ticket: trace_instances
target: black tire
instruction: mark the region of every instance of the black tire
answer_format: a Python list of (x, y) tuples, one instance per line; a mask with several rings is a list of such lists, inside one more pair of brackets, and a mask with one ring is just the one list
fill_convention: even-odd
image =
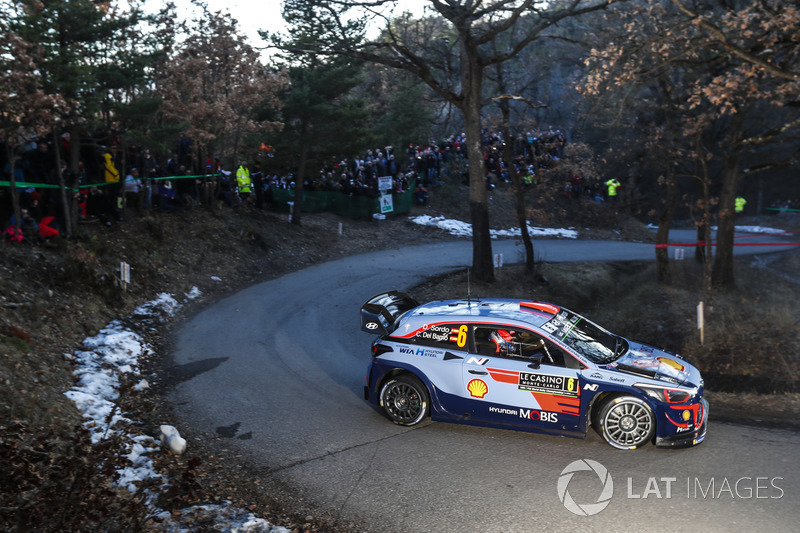
[(633, 450), (652, 440), (656, 429), (656, 420), (653, 411), (646, 402), (636, 397), (627, 395), (616, 397), (605, 403), (599, 413), (597, 421), (600, 434), (608, 444), (616, 448), (626, 450)]
[(428, 412), (429, 398), (428, 391), (419, 379), (409, 374), (404, 374), (391, 379), (385, 383), (380, 392), (380, 404), (388, 418), (396, 424), (408, 426), (414, 425), (424, 420)]

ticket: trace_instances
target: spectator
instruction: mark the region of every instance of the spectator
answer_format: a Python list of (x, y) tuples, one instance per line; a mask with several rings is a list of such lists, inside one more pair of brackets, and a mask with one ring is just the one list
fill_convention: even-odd
[(584, 178), (581, 171), (577, 170), (573, 172), (571, 180), (571, 185), (572, 195), (573, 199), (579, 199), (583, 196), (584, 182)]
[(166, 169), (167, 176), (172, 177), (179, 175), (179, 167), (178, 158), (177, 154), (173, 153), (167, 162)]
[(109, 151), (104, 154), (104, 177), (107, 184), (105, 194), (114, 212), (114, 217), (119, 221), (123, 221), (119, 211), (121, 207), (122, 195), (120, 187), (120, 176), (115, 164), (113, 156)]
[(232, 179), (232, 172), (220, 168), (220, 181), (219, 196), (225, 204), (231, 207), (238, 207), (240, 204), (239, 200), (235, 193), (236, 189), (235, 185)]
[(252, 184), (255, 192), (255, 206), (258, 210), (263, 209), (264, 203), (264, 175), (261, 169), (260, 162), (256, 161), (254, 164), (254, 169), (251, 175)]
[(107, 188), (91, 187), (86, 194), (86, 217), (95, 217), (107, 226), (112, 226), (111, 219), (115, 217), (117, 213), (113, 207), (110, 200), (107, 195)]
[[(23, 235), (27, 233), (31, 235), (38, 233), (39, 226), (36, 222), (34, 217), (27, 207), (20, 207), (20, 223), (19, 227)], [(16, 219), (14, 215), (11, 215), (9, 223), (10, 226), (15, 227), (16, 225)]]
[(124, 187), (125, 203), (126, 205), (134, 208), (137, 212), (141, 212), (143, 206), (144, 192), (142, 183), (139, 177), (139, 172), (137, 168), (132, 168), (130, 172), (125, 178)]
[(419, 205), (425, 205), (428, 199), (428, 191), (423, 184), (421, 179), (417, 179), (415, 188), (413, 193), (414, 195), (414, 202)]
[(739, 196), (735, 198), (735, 214), (739, 214), (743, 213), (745, 206), (747, 202), (745, 198), (741, 196)]
[(61, 134), (61, 156), (62, 160), (69, 162), (71, 158), (71, 135), (68, 131)]
[(247, 161), (242, 161), (240, 166), (236, 172), (236, 185), (239, 196), (243, 202), (247, 202), (250, 196), (252, 187), (252, 181), (250, 176), (250, 172)]
[(621, 183), (615, 178), (611, 178), (605, 182), (607, 189), (607, 194), (609, 202), (613, 205), (615, 205), (618, 194), (618, 190), (621, 186)]
[(173, 212), (185, 210), (187, 208), (180, 199), (174, 186), (173, 185), (171, 180), (164, 180), (159, 183), (158, 206), (162, 212)]
[(143, 181), (143, 207), (150, 208), (153, 202), (153, 197), (156, 187), (152, 180), (159, 176), (159, 166), (155, 159), (152, 157), (149, 149), (145, 149), (141, 159), (141, 163), (140, 165)]

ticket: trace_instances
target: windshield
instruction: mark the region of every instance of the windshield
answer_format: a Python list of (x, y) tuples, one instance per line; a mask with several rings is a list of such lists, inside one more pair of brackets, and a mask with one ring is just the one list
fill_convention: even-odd
[(574, 351), (595, 363), (604, 364), (614, 361), (627, 351), (628, 343), (622, 338), (614, 335), (582, 317), (565, 310), (563, 310), (552, 319), (541, 327)]

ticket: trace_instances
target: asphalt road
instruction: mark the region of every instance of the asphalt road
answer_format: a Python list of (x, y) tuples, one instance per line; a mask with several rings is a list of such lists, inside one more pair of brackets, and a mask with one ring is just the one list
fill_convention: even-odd
[[(359, 331), (359, 307), (367, 298), (386, 289), (407, 289), (426, 277), (466, 266), (471, 262), (471, 243), (462, 241), (372, 253), (323, 264), (248, 288), (210, 307), (185, 322), (177, 331), (173, 356), (182, 381), (175, 386), (169, 399), (181, 417), (177, 425), (210, 439), (222, 438), (220, 454), (239, 464), (273, 494), (284, 494), (289, 504), (319, 506), (345, 523), (363, 519), (366, 531), (407, 532), (655, 531), (688, 528), (699, 531), (797, 531), (800, 518), (800, 433), (712, 422), (705, 444), (686, 450), (662, 450), (649, 446), (633, 452), (616, 451), (591, 431), (584, 440), (429, 422), (411, 428), (396, 427), (362, 398), (372, 336)], [(653, 244), (562, 240), (536, 240), (537, 256), (548, 261), (622, 260), (653, 259)], [(593, 470), (584, 470), (559, 481), (566, 466), (584, 458), (601, 464), (613, 482), (612, 491)], [(497, 241), (493, 247), (508, 263), (519, 259), (521, 248), (512, 241)], [(741, 247), (736, 253), (766, 253), (766, 247)], [(591, 516), (580, 516), (567, 509), (570, 499), (579, 513), (582, 506)]]

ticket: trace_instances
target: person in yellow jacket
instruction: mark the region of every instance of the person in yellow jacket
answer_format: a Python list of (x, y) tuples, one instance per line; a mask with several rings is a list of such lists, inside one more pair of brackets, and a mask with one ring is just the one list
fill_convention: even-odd
[(611, 178), (604, 183), (607, 187), (607, 195), (609, 200), (612, 204), (617, 202), (616, 201), (618, 193), (618, 189), (621, 187), (621, 183), (615, 178)]
[(251, 193), (252, 187), (252, 183), (247, 161), (242, 161), (240, 166), (236, 172), (236, 179), (239, 196), (241, 197), (242, 201), (247, 201)]
[(740, 214), (742, 213), (747, 202), (745, 198), (740, 196), (738, 196), (735, 200), (735, 212), (736, 214)]
[(104, 155), (104, 172), (105, 182), (108, 184), (103, 192), (107, 197), (110, 209), (114, 212), (116, 219), (122, 221), (121, 217), (119, 213), (122, 207), (122, 189), (120, 185), (120, 175), (116, 167), (112, 153), (106, 152)]

